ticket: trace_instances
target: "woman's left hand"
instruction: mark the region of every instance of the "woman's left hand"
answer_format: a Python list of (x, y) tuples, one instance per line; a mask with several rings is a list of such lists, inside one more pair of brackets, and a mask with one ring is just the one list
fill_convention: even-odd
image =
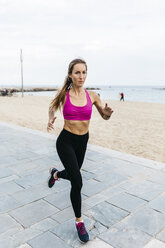
[(103, 109), (103, 118), (107, 120), (109, 119), (111, 115), (114, 111), (109, 107), (107, 103), (106, 103), (104, 108)]

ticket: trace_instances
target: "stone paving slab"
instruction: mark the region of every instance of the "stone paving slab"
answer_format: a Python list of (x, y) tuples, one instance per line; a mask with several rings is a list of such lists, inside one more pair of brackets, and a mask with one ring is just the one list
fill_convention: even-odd
[(155, 183), (147, 181), (143, 181), (145, 182), (140, 183), (134, 187), (131, 187), (128, 191), (127, 189), (127, 193), (128, 193), (143, 199), (149, 201), (160, 195), (160, 194), (164, 192), (164, 186), (160, 184)]
[(13, 198), (22, 205), (23, 205), (36, 201), (49, 195), (53, 193), (49, 190), (49, 189), (44, 186), (46, 185), (40, 185), (42, 184), (35, 186), (34, 186), (27, 189), (24, 189), (18, 192), (12, 194), (12, 198)]
[(87, 181), (86, 181), (84, 185), (83, 184), (82, 193), (85, 195), (89, 197), (90, 196), (92, 196), (100, 192), (105, 188), (103, 184), (103, 183), (97, 181), (92, 179), (91, 179)]
[(31, 248), (31, 246), (27, 244), (22, 244), (24, 245), (20, 245), (19, 247), (16, 248)]
[(121, 209), (112, 205), (107, 203), (108, 202), (103, 202), (89, 209), (86, 214), (90, 217), (96, 220), (100, 223), (107, 227), (111, 227), (114, 224), (118, 222), (124, 218), (129, 214), (128, 212)]
[(16, 208), (20, 207), (21, 205), (21, 203), (14, 199), (12, 196), (8, 195), (0, 195), (0, 214), (5, 213)]
[(151, 201), (150, 202), (148, 205), (149, 207), (158, 211), (165, 214), (165, 193), (159, 196), (155, 199)]
[(55, 166), (60, 170), (64, 168), (60, 161), (56, 152), (56, 138), (54, 135), (9, 124), (0, 122), (0, 152), (1, 156), (0, 165), (0, 247), (5, 248), (47, 248), (51, 247), (62, 248), (76, 247), (103, 248), (165, 248), (165, 242), (165, 164), (127, 154), (122, 153), (98, 146), (88, 144), (86, 156), (82, 169), (83, 184), (82, 193), (82, 212), (85, 223), (90, 236), (90, 242), (82, 246), (78, 239), (75, 224), (74, 215), (69, 196), (70, 186), (70, 182), (61, 179), (52, 189), (47, 188), (48, 171), (51, 166)]
[(141, 207), (139, 210), (134, 213), (130, 215), (126, 218), (123, 221), (123, 223), (129, 224), (128, 225), (139, 229), (144, 232), (149, 234), (149, 235), (153, 236), (157, 234), (164, 228), (165, 222), (165, 214), (159, 212), (154, 210), (147, 207)]
[(158, 240), (154, 239), (150, 241), (144, 248), (165, 248), (165, 243), (162, 242)]
[(97, 238), (92, 241), (89, 241), (88, 244), (82, 246), (81, 248), (114, 248), (108, 244)]
[(24, 226), (24, 227), (28, 227), (35, 223), (40, 221), (54, 214), (60, 210), (45, 201), (42, 199), (37, 201), (36, 201), (29, 204), (25, 205), (24, 206), (11, 211), (10, 214), (13, 218), (17, 220), (17, 222)]
[(161, 232), (156, 235), (156, 238), (164, 242), (165, 244), (165, 227)]
[[(70, 206), (70, 191), (68, 188), (67, 190), (60, 192), (52, 194), (44, 198), (44, 200), (45, 200), (50, 203), (57, 208), (61, 210), (62, 210)], [(65, 199), (66, 200), (61, 200), (61, 199)]]
[(127, 211), (131, 213), (132, 212), (134, 211), (141, 206), (143, 206), (147, 202), (139, 198), (128, 194), (124, 192), (125, 193), (121, 193), (107, 200), (107, 202), (111, 204)]
[(67, 248), (71, 247), (69, 246), (63, 241), (58, 237), (50, 232), (48, 232), (50, 231), (46, 232), (30, 240), (30, 241), (27, 243), (31, 245), (31, 247), (36, 248), (45, 248), (60, 247)]
[(125, 224), (121, 222), (110, 228), (110, 229), (99, 235), (99, 239), (100, 238), (111, 245), (115, 248), (138, 248), (143, 247), (150, 241), (152, 237), (144, 232), (135, 227)]
[(10, 229), (17, 228), (17, 227), (21, 229), (21, 224), (17, 222), (17, 221), (7, 214), (1, 214), (0, 217), (0, 234), (1, 234), (9, 230)]
[(10, 194), (10, 195), (16, 192), (18, 192), (22, 190), (23, 188), (14, 181), (9, 182), (11, 183), (6, 182), (6, 183), (1, 184), (0, 190), (0, 194)]

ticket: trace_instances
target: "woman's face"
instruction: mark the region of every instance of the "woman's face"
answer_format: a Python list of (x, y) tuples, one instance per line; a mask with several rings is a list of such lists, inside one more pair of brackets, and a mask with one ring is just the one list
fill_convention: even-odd
[(81, 63), (76, 64), (74, 66), (71, 74), (69, 74), (69, 76), (72, 80), (74, 86), (81, 87), (83, 86), (87, 76), (87, 72), (85, 64)]

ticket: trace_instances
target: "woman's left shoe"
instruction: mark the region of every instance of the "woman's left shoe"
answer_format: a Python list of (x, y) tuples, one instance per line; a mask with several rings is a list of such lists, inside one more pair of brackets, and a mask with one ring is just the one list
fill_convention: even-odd
[(85, 227), (84, 222), (78, 222), (77, 224), (76, 222), (77, 233), (78, 231), (78, 236), (81, 242), (85, 243), (89, 241), (89, 237), (88, 232), (87, 232)]
[(48, 180), (48, 186), (49, 188), (53, 187), (53, 186), (58, 179), (59, 181), (58, 177), (56, 180), (54, 177), (54, 173), (59, 170), (55, 169), (57, 168), (50, 168), (49, 173), (50, 171), (50, 176)]

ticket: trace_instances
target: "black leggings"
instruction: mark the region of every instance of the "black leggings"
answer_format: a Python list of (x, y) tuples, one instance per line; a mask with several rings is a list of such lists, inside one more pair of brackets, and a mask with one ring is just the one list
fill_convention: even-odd
[(71, 184), (71, 190), (70, 195), (71, 201), (76, 218), (82, 217), (81, 216), (81, 189), (83, 184), (82, 181), (82, 177), (80, 171), (84, 158), (86, 150), (89, 134), (87, 133), (83, 135), (77, 135), (70, 132), (64, 129), (63, 129), (57, 139), (56, 146), (58, 154), (63, 165), (65, 169), (65, 170), (60, 171), (57, 173), (57, 177), (65, 179), (70, 180)]

